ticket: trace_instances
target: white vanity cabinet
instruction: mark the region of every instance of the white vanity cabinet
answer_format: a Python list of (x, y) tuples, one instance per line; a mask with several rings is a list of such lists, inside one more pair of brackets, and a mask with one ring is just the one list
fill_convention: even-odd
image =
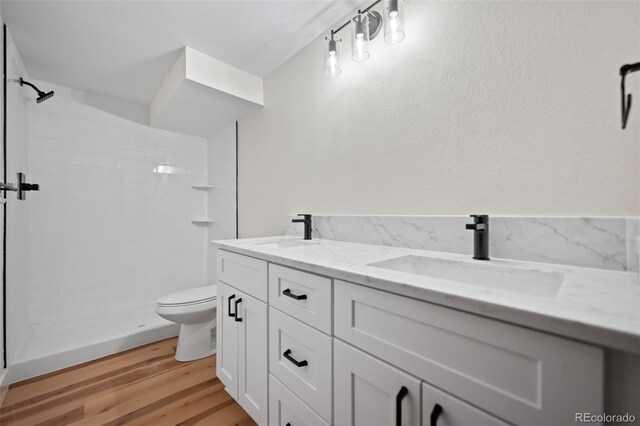
[[(234, 287), (234, 283), (252, 291), (258, 290), (258, 294), (262, 294), (258, 275), (254, 271), (264, 269), (263, 288), (266, 295), (266, 262), (236, 254), (233, 258), (233, 275), (223, 275), (230, 283), (218, 280), (217, 319), (218, 325), (216, 374), (225, 385), (227, 391), (259, 425), (268, 425), (268, 418), (267, 311), (267, 304), (255, 297)], [(221, 256), (223, 262), (230, 258), (224, 252)]]
[(568, 339), (372, 288), (222, 250), (218, 254), (218, 348), (217, 373), (229, 392), (257, 423), (278, 426), (322, 425), (353, 426), (403, 425), (444, 426), (550, 425), (573, 424), (577, 412), (601, 413), (604, 409), (604, 349)]
[[(336, 337), (397, 367), (433, 386), (508, 423), (516, 424), (545, 425), (572, 424), (578, 412), (602, 412), (604, 397), (603, 367), (605, 358), (602, 349), (539, 332), (355, 284), (335, 280), (334, 285), (334, 333)], [(449, 408), (442, 402), (443, 419)], [(423, 407), (423, 412), (431, 410), (431, 406)]]

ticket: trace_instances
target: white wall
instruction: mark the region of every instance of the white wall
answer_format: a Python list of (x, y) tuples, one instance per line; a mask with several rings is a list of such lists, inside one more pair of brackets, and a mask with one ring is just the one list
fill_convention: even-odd
[[(28, 233), (28, 216), (31, 205), (30, 201), (18, 201), (15, 192), (7, 192), (7, 248), (6, 252), (7, 294), (7, 359), (10, 367), (18, 351), (27, 338), (29, 330), (28, 268), (27, 261), (30, 255)], [(7, 53), (7, 181), (15, 184), (17, 172), (27, 172), (28, 168), (29, 112), (27, 105), (30, 101), (27, 90), (14, 81), (20, 77), (27, 77), (22, 61), (8, 30)]]
[[(236, 199), (235, 185), (236, 181), (236, 157), (235, 146), (236, 131), (234, 122), (208, 140), (208, 169), (209, 183), (216, 187), (208, 192), (208, 207), (209, 215), (216, 220), (209, 229), (209, 241), (236, 238), (236, 211), (235, 207)], [(208, 278), (211, 283), (216, 283), (216, 250), (209, 249), (209, 267)]]
[(29, 180), (41, 184), (41, 192), (29, 194), (30, 218), (29, 296), (31, 320), (38, 330), (100, 318), (107, 315), (153, 307), (158, 296), (185, 288), (204, 285), (206, 281), (206, 228), (192, 224), (190, 219), (202, 217), (207, 208), (204, 197), (190, 186), (207, 181), (207, 143), (205, 139), (153, 129), (88, 106), (85, 93), (44, 82), (36, 82), (45, 90), (55, 90), (55, 96), (41, 104), (30, 103)]
[[(632, 111), (627, 131), (620, 130), (619, 66), (640, 60), (640, 2), (438, 2), (406, 1), (406, 40), (395, 46), (385, 45), (382, 35), (372, 42), (370, 61), (359, 64), (349, 60), (349, 31), (341, 32), (343, 74), (334, 80), (323, 75), (323, 34), (264, 80), (265, 108), (240, 123), (240, 236), (282, 234), (286, 214), (304, 212), (323, 214), (419, 214), (446, 215), (476, 212), (509, 215), (635, 215), (640, 213), (638, 198), (640, 108)], [(629, 76), (628, 88), (640, 97), (640, 75)]]

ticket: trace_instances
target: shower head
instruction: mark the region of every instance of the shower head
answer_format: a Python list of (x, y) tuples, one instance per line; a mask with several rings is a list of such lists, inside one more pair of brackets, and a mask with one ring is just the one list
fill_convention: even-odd
[(38, 97), (36, 100), (37, 103), (40, 103), (54, 96), (54, 91), (51, 91), (47, 93), (41, 92), (38, 93), (39, 96)]
[(46, 93), (40, 90), (34, 85), (20, 78), (19, 81), (20, 85), (22, 86), (26, 85), (32, 88), (38, 93), (38, 97), (36, 100), (37, 103), (40, 103), (54, 96), (54, 91), (49, 91), (51, 92)]

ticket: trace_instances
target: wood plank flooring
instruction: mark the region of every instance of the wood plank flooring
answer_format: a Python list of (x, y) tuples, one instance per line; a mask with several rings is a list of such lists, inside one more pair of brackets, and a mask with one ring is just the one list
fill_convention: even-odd
[(187, 363), (177, 362), (174, 358), (176, 338), (165, 340), (11, 385), (0, 411), (0, 425), (49, 426), (74, 425), (185, 425), (246, 426), (255, 424), (242, 408), (227, 394), (215, 371), (215, 356)]

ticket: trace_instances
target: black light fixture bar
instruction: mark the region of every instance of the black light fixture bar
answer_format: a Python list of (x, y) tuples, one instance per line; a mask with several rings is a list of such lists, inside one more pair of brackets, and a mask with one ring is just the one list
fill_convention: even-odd
[[(350, 24), (351, 20), (349, 20), (337, 29), (335, 30), (331, 30), (331, 34), (332, 36), (336, 34)], [(358, 14), (367, 12), (372, 8), (382, 1), (383, 0), (376, 0), (376, 1), (366, 8), (367, 9), (362, 10), (358, 10)]]
[(368, 7), (365, 9), (361, 11), (358, 12), (360, 13), (365, 13), (369, 11), (372, 8), (382, 1), (383, 0), (377, 0)]

